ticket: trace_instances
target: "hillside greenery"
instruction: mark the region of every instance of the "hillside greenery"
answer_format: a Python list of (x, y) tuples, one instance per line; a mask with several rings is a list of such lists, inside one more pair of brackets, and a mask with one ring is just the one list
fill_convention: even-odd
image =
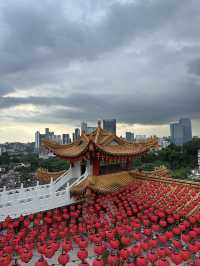
[(192, 140), (193, 141), (187, 143), (182, 146), (171, 145), (166, 148), (161, 150), (157, 152), (151, 152), (146, 155), (140, 159), (135, 160), (133, 164), (134, 167), (143, 170), (153, 170), (155, 166), (156, 167), (161, 166), (159, 165), (164, 165), (170, 169), (173, 177), (176, 178), (187, 178), (187, 177), (191, 170), (197, 168), (197, 157), (198, 149), (200, 149), (200, 138), (196, 138)]

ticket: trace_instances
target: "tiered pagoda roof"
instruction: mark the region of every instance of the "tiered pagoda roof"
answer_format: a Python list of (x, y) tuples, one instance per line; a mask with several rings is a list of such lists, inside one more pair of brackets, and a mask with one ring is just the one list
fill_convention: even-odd
[(47, 169), (39, 168), (36, 173), (36, 178), (40, 181), (47, 183), (49, 183), (51, 180), (52, 178), (54, 182), (58, 177), (59, 177), (64, 174), (65, 170), (61, 171), (53, 172), (48, 171)]
[(146, 153), (153, 147), (157, 146), (157, 139), (153, 138), (148, 139), (146, 142), (140, 143), (130, 143), (123, 139), (118, 137), (115, 135), (105, 130), (100, 127), (98, 127), (95, 131), (89, 134), (83, 133), (78, 141), (76, 141), (70, 144), (62, 145), (49, 140), (43, 140), (43, 145), (51, 151), (57, 156), (61, 158), (72, 159), (78, 158), (88, 154), (88, 152), (93, 152), (99, 153), (109, 156), (121, 157), (125, 156), (136, 157)]

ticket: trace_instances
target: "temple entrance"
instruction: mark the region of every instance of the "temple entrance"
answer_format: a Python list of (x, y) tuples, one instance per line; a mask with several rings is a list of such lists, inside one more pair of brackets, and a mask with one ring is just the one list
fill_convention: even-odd
[(80, 164), (81, 170), (81, 175), (83, 175), (84, 174), (86, 170), (87, 162), (86, 160), (82, 160)]

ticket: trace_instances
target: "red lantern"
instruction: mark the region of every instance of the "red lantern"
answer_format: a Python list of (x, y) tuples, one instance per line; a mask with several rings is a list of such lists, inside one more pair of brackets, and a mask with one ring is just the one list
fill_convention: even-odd
[(70, 258), (68, 254), (63, 252), (61, 252), (63, 253), (58, 256), (58, 263), (62, 265), (66, 265), (69, 261)]
[(195, 261), (195, 266), (200, 266), (200, 258), (196, 258)]
[(139, 266), (147, 266), (148, 264), (147, 259), (145, 257), (141, 256), (142, 257), (137, 257), (136, 261), (136, 265)]
[(101, 244), (103, 243), (96, 243), (94, 248), (94, 252), (98, 255), (102, 255), (105, 249), (105, 247)]
[(83, 261), (88, 257), (88, 251), (85, 249), (80, 249), (79, 251), (78, 249), (77, 256), (78, 258)]
[(170, 266), (170, 264), (168, 260), (164, 258), (162, 258), (157, 261), (157, 266)]
[(35, 263), (35, 266), (49, 266), (47, 261), (42, 257)]
[(119, 257), (118, 256), (114, 254), (110, 254), (108, 257), (108, 261), (109, 265), (116, 265), (119, 261)]
[(178, 253), (172, 253), (171, 256), (172, 261), (177, 265), (181, 264), (183, 260), (180, 254)]
[(32, 258), (33, 254), (31, 250), (24, 250), (20, 255), (21, 260), (25, 263), (28, 263)]
[(111, 247), (114, 249), (118, 249), (119, 248), (119, 244), (120, 244), (119, 240), (114, 239), (110, 241)]
[(127, 249), (121, 249), (120, 252), (120, 258), (124, 260), (128, 259), (129, 255), (129, 253)]
[(104, 261), (102, 260), (103, 259), (97, 258), (93, 261), (92, 266), (104, 266)]
[(66, 252), (68, 252), (72, 250), (72, 242), (70, 240), (66, 240), (63, 244), (62, 242), (62, 249)]

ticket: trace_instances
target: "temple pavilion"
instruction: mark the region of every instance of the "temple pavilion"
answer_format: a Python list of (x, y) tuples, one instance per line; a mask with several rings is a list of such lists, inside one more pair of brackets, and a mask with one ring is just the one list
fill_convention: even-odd
[[(83, 181), (82, 185), (90, 183), (94, 183), (94, 180), (99, 181), (107, 180), (106, 182), (111, 186), (124, 176), (129, 179), (131, 176), (127, 177), (127, 172), (132, 169), (133, 161), (135, 159), (142, 156), (157, 146), (157, 140), (154, 138), (150, 138), (141, 143), (130, 143), (112, 133), (101, 128), (100, 122), (98, 122), (98, 126), (95, 131), (89, 134), (83, 132), (80, 139), (70, 144), (62, 145), (49, 140), (44, 140), (43, 145), (56, 156), (61, 159), (66, 160), (70, 162), (71, 171), (74, 178), (78, 178), (87, 171), (88, 179)], [(50, 178), (56, 179), (62, 172), (55, 173), (51, 173), (40, 169), (37, 174), (38, 178), (41, 180), (49, 181)], [(75, 192), (76, 188), (74, 188)]]

